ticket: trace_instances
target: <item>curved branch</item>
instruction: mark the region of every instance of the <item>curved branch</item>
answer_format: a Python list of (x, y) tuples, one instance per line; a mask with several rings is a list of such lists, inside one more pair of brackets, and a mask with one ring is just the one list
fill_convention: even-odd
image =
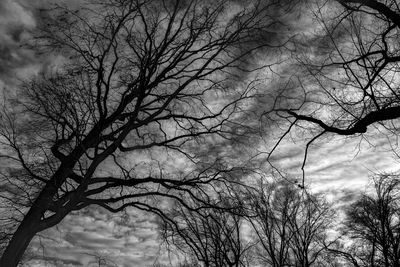
[(327, 132), (335, 133), (341, 135), (352, 135), (360, 133), (364, 133), (367, 131), (367, 127), (375, 123), (384, 121), (388, 120), (392, 120), (396, 119), (400, 117), (400, 106), (398, 107), (390, 107), (383, 109), (375, 111), (370, 112), (362, 118), (355, 122), (353, 126), (348, 127), (347, 129), (343, 129), (328, 125), (321, 120), (310, 116), (298, 114), (290, 110), (284, 110), (289, 114), (295, 118), (300, 121), (305, 121), (313, 123), (319, 126)]
[(365, 6), (370, 8), (376, 11), (380, 14), (382, 14), (389, 19), (395, 24), (399, 27), (400, 27), (400, 14), (392, 10), (387, 6), (384, 4), (374, 0), (336, 0), (345, 7), (349, 9), (351, 9), (352, 8), (347, 5), (350, 4), (358, 4), (361, 6)]

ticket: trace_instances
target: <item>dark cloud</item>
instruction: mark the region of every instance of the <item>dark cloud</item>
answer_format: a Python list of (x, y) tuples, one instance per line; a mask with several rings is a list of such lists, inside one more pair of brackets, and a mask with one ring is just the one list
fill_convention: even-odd
[[(27, 0), (2, 0), (0, 3), (0, 80), (6, 85), (16, 85), (20, 79), (24, 79), (31, 74), (39, 72), (41, 68), (45, 67), (53, 62), (54, 56), (49, 54), (45, 55), (40, 55), (32, 45), (37, 28), (47, 15), (43, 10), (51, 8), (55, 1), (47, 0), (37, 0), (33, 1)], [(58, 5), (64, 1), (58, 1)], [(79, 1), (69, 1), (75, 3)]]
[(339, 193), (337, 194), (342, 193), (342, 195), (338, 201), (344, 204), (349, 205), (355, 201), (360, 195), (360, 190), (352, 189), (343, 189), (342, 192), (336, 192)]
[(5, 0), (6, 1), (0, 1), (0, 15), (6, 15), (8, 9), (9, 1)]
[(19, 75), (18, 70), (21, 69), (30, 67), (36, 63), (35, 53), (23, 44), (31, 38), (31, 32), (35, 27), (35, 19), (32, 12), (24, 7), (17, 1), (5, 0), (0, 3), (0, 79), (6, 84), (13, 83)]

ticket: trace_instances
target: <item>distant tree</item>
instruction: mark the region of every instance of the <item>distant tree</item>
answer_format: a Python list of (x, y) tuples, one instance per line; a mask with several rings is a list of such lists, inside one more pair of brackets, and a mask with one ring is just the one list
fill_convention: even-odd
[(324, 266), (326, 243), (328, 243), (327, 231), (333, 222), (334, 213), (325, 200), (320, 196), (314, 196), (299, 188), (291, 183), (285, 181), (283, 182), (275, 182), (267, 185), (262, 184), (258, 192), (249, 196), (250, 201), (253, 214), (249, 219), (259, 244), (257, 254), (261, 263), (270, 266)]
[(249, 240), (244, 239), (243, 225), (244, 217), (224, 209), (209, 209), (194, 211), (189, 211), (181, 206), (176, 208), (174, 215), (174, 224), (169, 223), (163, 224), (163, 230), (162, 235), (165, 242), (185, 255), (195, 257), (201, 265), (207, 267), (241, 267), (248, 266), (248, 254), (252, 245)]
[[(200, 206), (214, 206), (213, 195), (218, 194), (216, 188), (226, 186), (232, 167), (225, 167), (217, 157), (199, 158), (199, 154), (206, 154), (206, 148), (214, 145), (220, 140), (232, 140), (236, 134), (243, 136), (243, 131), (235, 131), (245, 123), (240, 119), (247, 100), (252, 96), (251, 86), (244, 83), (242, 75), (252, 70), (251, 55), (256, 49), (267, 46), (268, 42), (260, 43), (260, 31), (266, 30), (274, 23), (272, 14), (275, 1), (202, 1), (111, 0), (85, 2), (78, 11), (58, 6), (42, 11), (42, 20), (38, 22), (41, 30), (34, 47), (40, 52), (60, 55), (62, 63), (46, 69), (25, 84), (16, 98), (7, 100), (0, 116), (0, 136), (3, 164), (2, 174), (3, 202), (2, 215), (10, 227), (0, 238), (8, 242), (4, 249), (0, 262), (1, 267), (16, 266), (33, 237), (38, 233), (56, 225), (72, 212), (93, 205), (101, 206), (111, 212), (118, 212), (131, 207), (166, 216), (160, 202), (166, 199), (176, 201), (190, 210)], [(217, 181), (222, 181), (213, 187), (208, 185)]]
[(349, 207), (346, 214), (345, 230), (348, 236), (353, 241), (352, 250), (353, 257), (358, 260), (358, 266), (391, 266), (393, 267), (400, 266), (400, 180), (397, 176), (389, 175), (381, 175), (373, 179), (374, 184), (372, 192), (362, 194), (358, 200)]
[(147, 267), (201, 267), (200, 265), (192, 261), (184, 260), (185, 261), (174, 264), (169, 264), (155, 263)]

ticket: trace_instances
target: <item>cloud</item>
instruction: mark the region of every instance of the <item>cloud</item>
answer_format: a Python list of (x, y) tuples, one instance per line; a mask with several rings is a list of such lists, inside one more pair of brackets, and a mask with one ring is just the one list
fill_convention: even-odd
[(19, 25), (27, 27), (34, 27), (35, 25), (35, 21), (32, 12), (22, 5), (21, 6), (20, 1), (4, 0), (0, 3), (0, 23), (3, 25), (8, 24), (15, 25)]
[[(41, 266), (38, 258), (44, 256), (43, 260), (57, 266), (89, 266), (101, 257), (110, 263), (112, 267), (114, 262), (117, 266), (143, 266), (150, 265), (157, 258), (159, 250), (157, 235), (157, 226), (154, 216), (135, 210), (128, 210), (126, 214), (111, 214), (95, 207), (91, 207), (68, 216), (57, 228), (48, 230), (44, 234), (48, 239), (42, 239), (45, 250), (41, 250), (40, 240), (36, 239), (33, 244), (36, 253), (32, 260), (26, 266)], [(339, 199), (340, 203), (347, 203), (354, 199), (354, 188), (363, 188), (368, 182), (368, 177), (373, 171), (382, 170), (392, 170), (394, 165), (393, 153), (374, 148), (364, 149), (356, 157), (358, 141), (354, 138), (352, 141), (335, 139), (311, 147), (308, 156), (306, 168), (306, 183), (311, 183), (315, 191), (325, 191), (334, 199)], [(42, 15), (36, 8), (47, 5), (49, 1), (24, 1), (2, 0), (0, 4), (0, 85), (14, 83), (17, 76), (25, 77), (41, 68), (44, 60), (23, 44), (32, 37), (31, 31), (35, 28)], [(270, 160), (295, 177), (301, 177), (301, 167), (304, 154), (305, 142), (300, 142), (292, 145), (286, 140)], [(281, 40), (278, 32), (282, 30), (289, 30), (299, 32), (304, 29), (298, 25), (308, 25), (298, 21), (299, 17), (294, 16), (290, 18), (285, 14), (287, 25), (281, 25), (272, 32), (265, 32), (263, 38), (273, 42)], [(254, 108), (266, 110), (273, 100), (273, 97), (260, 98), (260, 103)], [(288, 65), (281, 69), (276, 69), (287, 75), (293, 73), (292, 66)], [(246, 68), (255, 59), (263, 55), (252, 55), (252, 59), (244, 62)], [(386, 144), (385, 140), (379, 139), (377, 144), (382, 145)], [(270, 83), (267, 89), (272, 89), (276, 84)], [(271, 126), (270, 131), (277, 131)], [(215, 146), (215, 151), (221, 148)], [(226, 149), (231, 147), (221, 147)]]
[(32, 12), (21, 5), (20, 5), (18, 1), (5, 0), (0, 3), (0, 77), (6, 84), (9, 83), (14, 82), (19, 73), (15, 72), (19, 69), (28, 67), (36, 62), (35, 53), (31, 50), (23, 46), (24, 42), (32, 37), (31, 35), (31, 31), (36, 25), (34, 16)]
[(95, 266), (100, 258), (111, 266), (149, 266), (155, 261), (159, 253), (160, 247), (158, 240), (157, 222), (155, 216), (150, 215), (140, 211), (134, 210), (129, 210), (124, 214), (113, 214), (95, 206), (75, 213), (64, 219), (62, 223), (55, 228), (47, 230), (43, 235), (48, 238), (35, 239), (32, 245), (33, 249), (31, 253), (33, 256), (26, 266), (35, 266), (39, 259), (42, 259), (41, 264), (45, 262), (51, 266), (65, 266), (63, 265), (57, 265), (56, 259), (64, 264), (74, 264), (70, 266)]
[(65, 240), (74, 246), (79, 246), (85, 249), (95, 250), (98, 249), (103, 249), (107, 247), (112, 248), (119, 248), (123, 247), (123, 240), (119, 239), (112, 238), (104, 236), (104, 232), (99, 231), (93, 232), (71, 232), (66, 234)]
[[(59, 60), (56, 55), (52, 55), (48, 54), (44, 55), (39, 54), (31, 45), (34, 38), (34, 32), (40, 21), (47, 16), (45, 11), (44, 13), (42, 8), (49, 8), (55, 2), (48, 0), (37, 0), (33, 1), (27, 0), (2, 0), (0, 3), (0, 87), (0, 91), (4, 87), (11, 87), (16, 88), (20, 81), (30, 76), (39, 72), (44, 68), (48, 68), (57, 63), (55, 61)], [(69, 5), (77, 6), (76, 2), (82, 2), (79, 0), (66, 2)]]
[(364, 142), (358, 138), (332, 138), (330, 142), (325, 141), (317, 146), (311, 147), (309, 153), (306, 166), (306, 176), (317, 191), (330, 190), (330, 189), (353, 190), (351, 189), (363, 190), (370, 181), (370, 177), (378, 173), (388, 172), (390, 173), (398, 171), (399, 167), (393, 151), (388, 149), (389, 145), (384, 136), (380, 138), (374, 137), (372, 141), (380, 146), (371, 146), (370, 143)]

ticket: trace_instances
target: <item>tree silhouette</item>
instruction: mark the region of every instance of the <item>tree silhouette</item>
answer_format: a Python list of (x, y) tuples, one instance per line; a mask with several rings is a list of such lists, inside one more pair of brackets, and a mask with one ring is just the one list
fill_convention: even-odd
[(351, 205), (347, 211), (345, 226), (346, 234), (354, 241), (352, 254), (354, 258), (358, 259), (358, 266), (400, 266), (400, 222), (399, 181), (398, 177), (390, 175), (380, 175), (374, 179), (373, 193), (363, 193), (356, 202)]
[(253, 214), (249, 219), (255, 233), (259, 246), (258, 253), (258, 257), (261, 263), (270, 266), (321, 266), (328, 265), (324, 262), (326, 249), (325, 243), (329, 243), (327, 234), (327, 230), (332, 226), (334, 212), (324, 200), (319, 196), (313, 196), (300, 189), (296, 186), (286, 181), (272, 183), (267, 185), (261, 184), (258, 193), (252, 193), (249, 197)]
[(173, 215), (174, 219), (174, 223), (164, 223), (162, 235), (164, 240), (174, 248), (188, 256), (192, 256), (198, 260), (203, 266), (210, 267), (233, 267), (248, 266), (247, 261), (249, 256), (248, 254), (252, 245), (249, 240), (245, 240), (243, 227), (244, 217), (233, 212), (230, 207), (226, 207), (226, 210), (222, 209), (204, 209), (196, 212), (187, 210), (183, 207), (177, 206)]
[(274, 103), (274, 107), (266, 114), (281, 124), (283, 119), (288, 125), (280, 140), (290, 133), (294, 129), (308, 129), (311, 136), (307, 144), (304, 160), (306, 162), (308, 148), (311, 144), (322, 136), (330, 134), (346, 136), (353, 136), (362, 135), (373, 127), (386, 127), (388, 135), (393, 134), (397, 135), (397, 120), (400, 116), (399, 95), (398, 91), (399, 83), (397, 78), (400, 57), (398, 43), (400, 22), (399, 7), (399, 2), (394, 0), (383, 1), (369, 0), (338, 0), (329, 2), (316, 2), (310, 5), (311, 13), (317, 23), (313, 34), (307, 35), (303, 38), (299, 37), (293, 48), (293, 56), (296, 60), (297, 69), (284, 84)]
[(212, 199), (232, 177), (228, 174), (234, 168), (222, 166), (218, 158), (199, 158), (197, 152), (205, 153), (205, 149), (221, 140), (230, 140), (234, 137), (243, 106), (252, 95), (251, 86), (243, 83), (244, 75), (251, 70), (251, 52), (269, 43), (259, 43), (261, 37), (255, 32), (268, 28), (273, 19), (267, 12), (274, 3), (260, 2), (195, 1), (112, 0), (105, 3), (92, 1), (74, 11), (60, 5), (43, 12), (41, 30), (34, 45), (40, 53), (61, 55), (62, 63), (44, 70), (24, 85), (16, 99), (7, 100), (1, 115), (0, 134), (5, 167), (1, 170), (5, 189), (1, 197), (14, 206), (11, 212), (7, 207), (3, 209), (9, 220), (10, 230), (3, 234), (8, 241), (0, 261), (0, 265), (5, 267), (17, 265), (31, 240), (37, 233), (56, 225), (72, 212), (93, 205), (99, 205), (112, 213), (132, 207), (164, 216), (163, 199), (176, 201), (190, 210), (217, 205)]

